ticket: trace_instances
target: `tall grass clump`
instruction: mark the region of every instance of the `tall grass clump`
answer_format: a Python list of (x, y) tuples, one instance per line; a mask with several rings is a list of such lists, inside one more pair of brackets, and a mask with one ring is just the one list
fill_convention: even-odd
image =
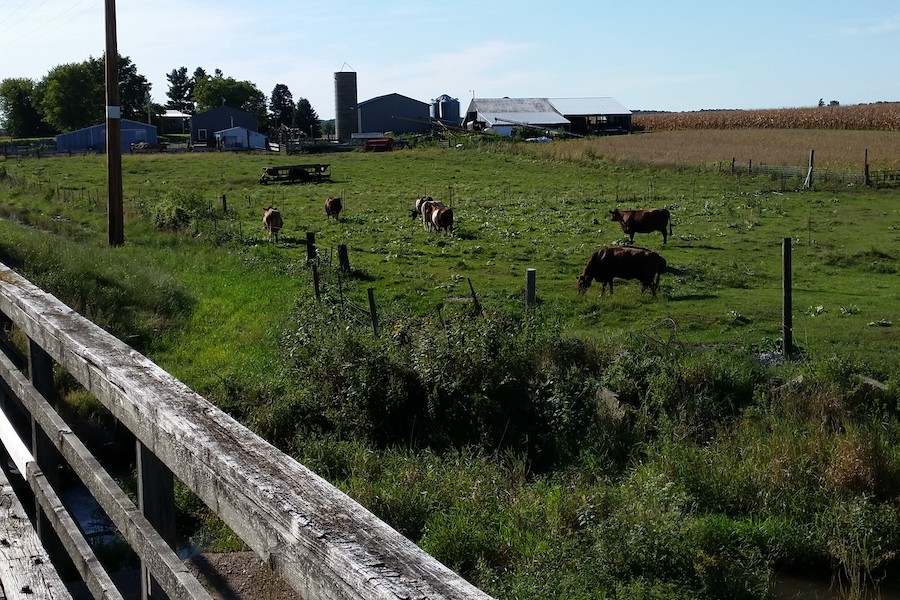
[(154, 338), (175, 325), (192, 307), (193, 301), (187, 290), (177, 279), (160, 267), (146, 262), (126, 249), (115, 249), (104, 246), (81, 244), (53, 234), (21, 230), (5, 222), (0, 222), (0, 229), (10, 242), (0, 249), (0, 261), (21, 273), (39, 287), (55, 295), (76, 311), (136, 348), (145, 348)]

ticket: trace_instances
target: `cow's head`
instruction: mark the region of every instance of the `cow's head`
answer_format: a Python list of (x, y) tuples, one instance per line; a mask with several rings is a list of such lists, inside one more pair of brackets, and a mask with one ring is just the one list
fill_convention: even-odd
[(616, 208), (609, 212), (611, 222), (612, 221), (622, 221), (622, 216), (618, 208)]
[(578, 291), (580, 294), (584, 294), (590, 286), (592, 282), (593, 277), (583, 274), (576, 277), (578, 287)]

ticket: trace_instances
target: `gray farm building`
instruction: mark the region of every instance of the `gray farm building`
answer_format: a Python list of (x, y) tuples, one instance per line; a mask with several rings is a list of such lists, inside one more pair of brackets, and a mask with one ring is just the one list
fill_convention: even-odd
[(526, 126), (535, 128), (563, 130), (579, 135), (599, 135), (615, 133), (626, 133), (631, 131), (631, 112), (615, 100), (608, 97), (587, 98), (473, 98), (466, 111), (464, 126), (469, 129), (486, 130), (509, 136), (518, 127)]
[(237, 127), (242, 127), (253, 132), (259, 131), (256, 117), (250, 112), (240, 109), (223, 105), (195, 115), (190, 120), (191, 144), (205, 146), (216, 146), (215, 133)]
[(429, 131), (431, 127), (430, 107), (427, 103), (407, 97), (397, 93), (391, 93), (358, 103), (359, 132), (363, 134), (372, 133), (382, 134), (386, 132), (401, 133), (424, 133)]
[[(101, 123), (93, 126), (57, 135), (55, 138), (58, 152), (106, 152), (106, 123)], [(142, 142), (157, 144), (157, 130), (155, 126), (122, 118), (120, 127), (121, 131), (121, 152), (129, 152), (133, 143)]]

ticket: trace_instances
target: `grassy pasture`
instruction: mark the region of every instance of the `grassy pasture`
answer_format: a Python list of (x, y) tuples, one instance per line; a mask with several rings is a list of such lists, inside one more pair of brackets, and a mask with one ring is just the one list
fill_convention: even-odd
[[(376, 155), (351, 153), (322, 157), (333, 165), (334, 183), (315, 186), (261, 186), (255, 181), (263, 165), (285, 160), (277, 157), (226, 155), (126, 155), (124, 169), (127, 245), (184, 249), (211, 248), (156, 233), (150, 226), (149, 213), (174, 190), (190, 191), (201, 205), (192, 226), (197, 242), (229, 235), (231, 249), (289, 266), (295, 293), (281, 295), (282, 313), (296, 297), (313, 292), (309, 274), (302, 266), (306, 231), (314, 231), (323, 257), (340, 243), (347, 243), (357, 285), (348, 293), (364, 306), (365, 287), (372, 286), (384, 314), (433, 315), (440, 304), (452, 312), (469, 293), (468, 279), (485, 305), (506, 309), (522, 304), (526, 268), (536, 268), (539, 309), (563, 321), (567, 329), (612, 336), (652, 329), (662, 322), (673, 323), (682, 342), (757, 345), (780, 336), (781, 238), (794, 239), (795, 341), (812, 353), (858, 351), (875, 365), (891, 361), (883, 346), (894, 341), (893, 329), (867, 325), (874, 322), (899, 323), (895, 298), (900, 220), (893, 190), (839, 189), (799, 192), (799, 181), (772, 180), (766, 177), (736, 178), (698, 167), (661, 170), (601, 160), (584, 161), (559, 158), (582, 141), (541, 145), (540, 156), (504, 152), (491, 148), (458, 151), (423, 150)], [(576, 293), (574, 279), (596, 247), (625, 242), (618, 224), (608, 221), (607, 211), (614, 208), (666, 206), (673, 212), (674, 236), (665, 247), (659, 234), (637, 236), (636, 243), (660, 252), (670, 265), (657, 300), (642, 294), (634, 282), (618, 284), (616, 296), (600, 298), (594, 287), (583, 298)], [(18, 202), (25, 214), (42, 213), (71, 229), (77, 221), (80, 235), (101, 236), (105, 227), (103, 158), (90, 156), (6, 163), (7, 172), (31, 191)], [(414, 197), (426, 193), (449, 203), (452, 188), (456, 236), (429, 234), (407, 217)], [(277, 205), (287, 221), (276, 251), (262, 244), (261, 207)], [(322, 202), (329, 195), (344, 195), (345, 210), (340, 224), (325, 219)], [(172, 265), (200, 287), (213, 274), (187, 266)], [(833, 132), (832, 145), (843, 149), (846, 132)], [(273, 283), (253, 287), (287, 287), (280, 275)], [(619, 148), (619, 137), (594, 141)], [(740, 132), (735, 143), (747, 146), (752, 139)], [(630, 147), (632, 161), (640, 160), (640, 147)], [(225, 194), (229, 212), (222, 215), (221, 196)], [(758, 149), (763, 157), (772, 140)], [(628, 136), (640, 140), (658, 136)]]
[[(355, 153), (315, 157), (332, 165), (334, 183), (315, 186), (259, 186), (261, 167), (286, 161), (279, 157), (218, 154), (124, 156), (126, 245), (115, 249), (105, 247), (104, 157), (70, 157), (0, 162), (0, 258), (150, 355), (155, 361), (345, 490), (450, 566), (499, 598), (765, 598), (777, 568), (832, 575), (849, 597), (859, 597), (896, 562), (899, 539), (900, 422), (897, 415), (900, 208), (897, 191), (834, 186), (799, 192), (800, 181), (724, 175), (713, 164), (724, 147), (742, 147), (755, 161), (777, 162), (774, 151), (798, 133), (768, 134), (763, 145), (737, 131), (731, 141), (711, 141), (702, 158), (656, 159), (651, 141), (701, 149), (705, 138), (675, 133), (536, 145), (472, 144), (461, 150), (420, 149), (380, 154)], [(597, 246), (624, 243), (622, 231), (605, 216), (612, 207), (668, 206), (675, 217), (673, 238), (639, 234), (635, 242), (662, 253), (671, 268), (656, 299), (623, 281), (613, 297), (576, 293), (575, 278)], [(347, 243), (353, 274), (342, 282), (342, 294), (365, 306), (365, 288), (374, 287), (384, 333), (378, 338), (313, 298), (304, 239), (313, 230), (323, 259), (338, 243)], [(794, 339), (806, 354), (802, 362), (766, 368), (753, 358), (780, 337), (781, 241), (786, 236), (794, 241)], [(427, 193), (448, 203), (452, 191), (456, 235), (427, 233), (408, 217), (414, 196)], [(276, 204), (286, 217), (280, 244), (265, 243), (261, 208)], [(829, 156), (848, 146), (848, 132), (815, 133), (817, 155)], [(524, 317), (525, 268), (537, 268), (538, 309)], [(343, 195), (346, 209), (339, 223), (325, 219), (325, 196)], [(467, 317), (470, 279), (486, 312), (480, 320)], [(881, 133), (853, 135), (853, 148), (873, 148)], [(859, 384), (860, 373), (888, 383), (884, 393)], [(336, 278), (327, 273), (326, 297), (337, 298)]]

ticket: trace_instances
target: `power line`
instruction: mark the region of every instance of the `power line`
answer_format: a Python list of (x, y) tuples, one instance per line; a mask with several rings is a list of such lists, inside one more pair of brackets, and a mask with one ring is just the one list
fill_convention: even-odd
[(20, 9), (27, 4), (27, 0), (24, 1), (24, 2), (15, 9), (8, 15), (4, 19), (0, 20), (0, 24), (4, 23), (6, 21), (14, 15)]
[(35, 28), (15, 38), (0, 43), (0, 48), (8, 48), (13, 46), (23, 40), (31, 38), (32, 35), (38, 33), (34, 39), (39, 39), (56, 31), (72, 22), (99, 5), (99, 0), (96, 1), (80, 12), (55, 26), (49, 27), (55, 21), (65, 16), (86, 0), (77, 0), (74, 4), (57, 15), (54, 19)]

